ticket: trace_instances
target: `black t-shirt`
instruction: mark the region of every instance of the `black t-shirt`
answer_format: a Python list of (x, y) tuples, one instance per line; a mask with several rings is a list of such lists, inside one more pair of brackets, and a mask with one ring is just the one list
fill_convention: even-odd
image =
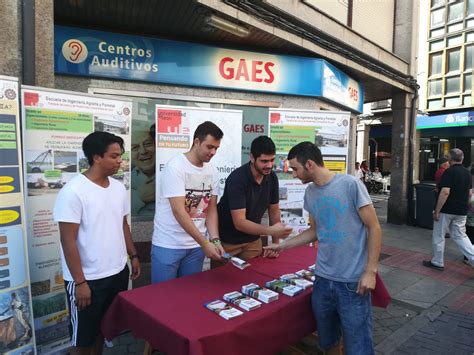
[(468, 205), (469, 191), (471, 188), (471, 176), (468, 170), (460, 164), (455, 164), (445, 171), (442, 176), (440, 186), (440, 190), (444, 187), (450, 188), (450, 193), (446, 202), (440, 212), (448, 214), (461, 215), (467, 215)]
[(260, 185), (256, 182), (251, 171), (250, 162), (233, 171), (227, 178), (223, 195), (218, 204), (219, 226), (219, 232), (221, 240), (226, 243), (233, 244), (238, 244), (250, 242), (257, 240), (261, 236), (247, 234), (237, 230), (232, 222), (231, 210), (246, 209), (246, 219), (259, 224), (265, 211), (266, 211), (270, 204), (275, 204), (279, 202), (279, 190), (278, 179), (273, 170), (270, 175), (264, 176)]

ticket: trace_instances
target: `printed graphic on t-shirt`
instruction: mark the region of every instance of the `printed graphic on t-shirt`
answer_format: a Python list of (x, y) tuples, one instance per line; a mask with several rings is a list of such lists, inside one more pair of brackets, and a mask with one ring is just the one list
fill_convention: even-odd
[(344, 204), (342, 200), (334, 196), (327, 196), (319, 199), (315, 205), (315, 213), (316, 225), (318, 225), (318, 238), (320, 243), (337, 244), (342, 243), (344, 239), (348, 236), (344, 228), (344, 224), (340, 217), (343, 217), (348, 206)]
[(199, 175), (186, 173), (185, 178), (185, 209), (192, 219), (205, 219), (207, 215), (207, 211), (212, 194), (212, 175)]

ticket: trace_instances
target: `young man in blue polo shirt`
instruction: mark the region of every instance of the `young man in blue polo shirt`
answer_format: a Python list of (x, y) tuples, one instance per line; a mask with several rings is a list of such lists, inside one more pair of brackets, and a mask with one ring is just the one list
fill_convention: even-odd
[[(261, 237), (271, 235), (274, 242), (289, 235), (292, 229), (282, 224), (280, 218), (278, 178), (272, 170), (274, 164), (276, 148), (273, 142), (268, 136), (258, 136), (251, 144), (250, 162), (240, 167), (231, 173), (227, 179), (223, 195), (218, 205), (219, 225), (219, 233), (224, 250), (234, 256), (247, 260), (262, 254), (262, 242)], [(264, 213), (268, 209), (270, 226), (260, 224)], [(264, 256), (272, 256), (273, 252), (267, 252)]]

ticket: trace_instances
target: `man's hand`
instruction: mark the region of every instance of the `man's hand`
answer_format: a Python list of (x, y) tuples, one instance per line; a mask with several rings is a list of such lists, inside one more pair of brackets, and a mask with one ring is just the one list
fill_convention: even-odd
[(439, 213), (440, 212), (434, 211), (433, 212), (433, 217), (434, 221), (439, 221), (440, 216)]
[(270, 227), (270, 233), (269, 233), (272, 237), (280, 239), (282, 238), (286, 238), (292, 231), (292, 227), (287, 226), (279, 222), (280, 223), (276, 223)]
[(217, 260), (222, 260), (221, 256), (223, 255), (223, 249), (221, 245), (220, 248), (212, 243), (206, 240), (206, 241), (202, 246), (203, 251), (206, 257), (209, 257), (210, 259)]
[(84, 309), (91, 304), (91, 291), (87, 282), (85, 282), (75, 287), (76, 299), (76, 304), (79, 310), (83, 310)]
[(376, 281), (375, 272), (365, 271), (362, 275), (360, 279), (358, 284), (357, 293), (361, 295), (364, 295), (370, 292), (375, 289)]
[(277, 244), (273, 244), (263, 247), (263, 257), (276, 258), (284, 249), (283, 243), (279, 243)]
[(140, 277), (141, 273), (141, 267), (139, 259), (136, 257), (134, 257), (131, 261), (132, 271), (130, 275), (130, 278), (132, 281), (137, 279)]

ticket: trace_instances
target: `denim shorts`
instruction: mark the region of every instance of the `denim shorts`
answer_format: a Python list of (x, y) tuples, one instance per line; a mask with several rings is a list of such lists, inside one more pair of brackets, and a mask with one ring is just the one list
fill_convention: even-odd
[(152, 267), (151, 271), (152, 275), (152, 283), (157, 283), (197, 273), (202, 271), (205, 256), (201, 247), (186, 249), (171, 249), (152, 245), (151, 259), (152, 261)]
[(362, 296), (356, 293), (358, 282), (339, 282), (330, 280), (316, 276), (313, 289), (312, 298), (312, 307), (314, 315), (316, 319), (320, 342), (320, 348), (326, 350), (338, 344), (342, 335), (344, 343), (344, 348), (345, 354), (350, 355), (362, 354), (367, 355), (374, 354), (372, 335), (372, 322), (371, 299), (370, 293)]

